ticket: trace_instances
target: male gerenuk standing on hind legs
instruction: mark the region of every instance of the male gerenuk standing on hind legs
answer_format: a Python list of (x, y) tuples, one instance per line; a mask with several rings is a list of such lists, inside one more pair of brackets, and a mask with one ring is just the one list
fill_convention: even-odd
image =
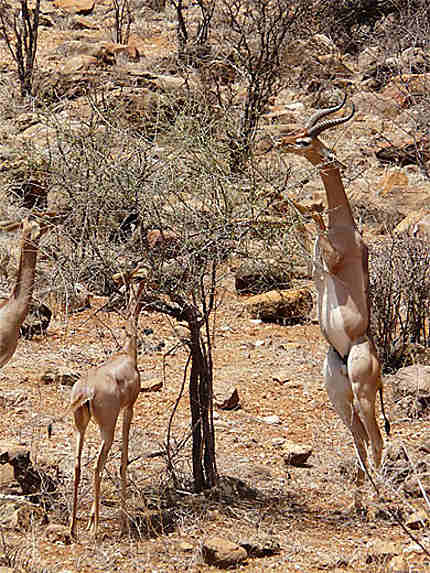
[(272, 139), (269, 149), (276, 148), (285, 153), (293, 153), (304, 157), (318, 169), (326, 192), (327, 204), (327, 227), (319, 215), (311, 215), (317, 224), (317, 237), (314, 248), (313, 263), (313, 275), (318, 295), (318, 312), (320, 328), (329, 345), (323, 369), (325, 383), (328, 394), (338, 414), (352, 434), (359, 459), (354, 505), (358, 510), (361, 506), (360, 487), (364, 481), (367, 458), (367, 446), (371, 448), (374, 464), (377, 469), (381, 461), (383, 442), (376, 418), (375, 405), (377, 393), (380, 393), (382, 411), (385, 421), (385, 430), (389, 433), (389, 424), (383, 409), (381, 368), (375, 346), (369, 332), (368, 267), (368, 249), (357, 229), (340, 174), (339, 165), (333, 154), (318, 138), (321, 133), (350, 120), (354, 114), (354, 106), (349, 115), (332, 119), (323, 119), (345, 107), (346, 96), (339, 105), (316, 112), (307, 123), (305, 128), (295, 133)]

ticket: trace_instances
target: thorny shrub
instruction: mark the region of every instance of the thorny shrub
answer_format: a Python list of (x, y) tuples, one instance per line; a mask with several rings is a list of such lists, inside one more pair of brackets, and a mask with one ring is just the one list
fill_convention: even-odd
[(36, 0), (34, 6), (30, 6), (27, 0), (20, 0), (20, 8), (14, 9), (5, 1), (0, 2), (0, 32), (17, 67), (19, 81), (21, 88), (21, 96), (32, 96), (33, 78), (37, 49), (39, 24), (40, 4), (40, 0)]
[[(276, 196), (284, 190), (287, 179), (286, 167), (252, 163), (240, 173), (232, 173), (227, 158), (225, 138), (219, 137), (229, 126), (222, 117), (210, 115), (202, 107), (196, 115), (195, 99), (184, 100), (181, 108), (175, 106), (175, 113), (155, 115), (149, 123), (142, 122), (138, 127), (118, 120), (116, 107), (105, 106), (103, 98), (90, 101), (95, 117), (78, 126), (48, 114), (39, 117), (51, 132), (48, 153), (28, 144), (23, 156), (30, 165), (43, 165), (43, 185), (49, 192), (49, 207), (68, 208), (68, 218), (57, 234), (52, 233), (45, 238), (42, 246), (45, 255), (51, 260), (53, 271), (49, 276), (51, 290), (63, 298), (78, 285), (83, 285), (94, 294), (109, 295), (118, 289), (111, 277), (117, 272), (129, 270), (139, 264), (147, 273), (149, 285), (168, 294), (178, 290), (187, 297), (203, 279), (212, 263), (221, 263), (234, 254), (247, 257), (257, 255), (261, 260), (276, 259), (290, 274), (292, 262), (302, 264), (305, 250), (298, 252), (294, 218), (284, 217), (283, 225), (267, 226), (265, 217), (270, 210), (270, 191), (276, 189)], [(174, 257), (150, 249), (146, 238), (150, 229), (173, 231), (178, 237)], [(15, 189), (16, 182), (10, 180), (9, 189)]]
[[(295, 43), (299, 34), (303, 34), (305, 20), (308, 10), (307, 1), (275, 0), (271, 2), (243, 0), (223, 1), (218, 6), (216, 36), (218, 49), (218, 59), (222, 60), (236, 77), (241, 80), (242, 97), (238, 98), (236, 92), (238, 87), (222, 80), (215, 74), (209, 74), (209, 87), (216, 92), (220, 108), (229, 108), (233, 102), (240, 103), (240, 113), (236, 115), (227, 134), (230, 140), (232, 164), (239, 168), (249, 156), (250, 146), (261, 115), (271, 99), (285, 82), (280, 73), (284, 54), (290, 45)], [(221, 83), (226, 83), (226, 87), (221, 88)]]
[(370, 276), (369, 295), (371, 307), (371, 330), (385, 371), (392, 371), (404, 364), (410, 354), (411, 345), (430, 346), (430, 251), (428, 241), (404, 235), (398, 235), (386, 240), (372, 249), (370, 256)]
[(345, 53), (356, 54), (368, 45), (383, 44), (387, 50), (396, 51), (414, 46), (427, 47), (429, 42), (430, 8), (426, 0), (343, 0), (335, 2), (316, 1), (314, 12), (320, 31), (331, 37), (340, 49)]

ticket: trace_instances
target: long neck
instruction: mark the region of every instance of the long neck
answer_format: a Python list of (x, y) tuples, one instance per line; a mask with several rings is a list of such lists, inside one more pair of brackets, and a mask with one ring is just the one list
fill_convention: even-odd
[(16, 281), (10, 297), (13, 298), (19, 303), (23, 305), (23, 309), (26, 310), (31, 300), (33, 291), (37, 256), (38, 249), (38, 245), (30, 241), (28, 236), (24, 235), (21, 241), (21, 247), (19, 265)]
[(327, 163), (327, 160), (322, 156), (318, 157), (310, 161), (319, 168), (320, 175), (326, 191), (328, 210), (328, 228), (339, 226), (350, 226), (355, 228), (355, 223), (350, 204), (346, 195), (344, 186), (340, 175), (340, 171), (335, 162)]
[(128, 354), (135, 364), (137, 363), (137, 327), (139, 315), (142, 309), (143, 303), (140, 299), (140, 296), (145, 285), (142, 281), (135, 296), (134, 305), (131, 304), (132, 290), (131, 286), (129, 309), (129, 315), (127, 328), (128, 332), (128, 339), (126, 344), (125, 351)]

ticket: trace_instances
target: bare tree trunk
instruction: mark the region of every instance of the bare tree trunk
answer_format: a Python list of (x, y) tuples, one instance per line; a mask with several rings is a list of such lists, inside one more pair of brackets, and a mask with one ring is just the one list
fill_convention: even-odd
[(190, 379), (190, 403), (192, 422), (192, 459), (194, 483), (194, 490), (198, 492), (215, 486), (217, 479), (215, 452), (215, 442), (212, 405), (213, 401), (212, 374), (207, 354), (200, 335), (200, 324), (195, 319), (189, 323), (191, 334), (191, 352), (192, 360)]

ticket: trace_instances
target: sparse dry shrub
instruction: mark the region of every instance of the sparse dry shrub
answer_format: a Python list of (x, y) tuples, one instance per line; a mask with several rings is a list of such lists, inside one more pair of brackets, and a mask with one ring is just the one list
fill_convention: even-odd
[(239, 294), (257, 294), (269, 291), (273, 289), (282, 289), (289, 288), (290, 284), (290, 277), (286, 272), (284, 267), (278, 266), (276, 261), (271, 260), (251, 259), (246, 259), (239, 267), (236, 272), (235, 281), (235, 285), (236, 289)]
[(411, 359), (411, 345), (430, 346), (430, 252), (428, 242), (404, 235), (395, 236), (372, 248), (370, 254), (370, 282), (369, 293), (371, 308), (371, 330), (385, 371), (393, 371)]
[(119, 44), (127, 44), (129, 39), (131, 24), (133, 20), (132, 16), (132, 12), (129, 0), (112, 0), (112, 5), (114, 13), (114, 39)]
[(20, 0), (20, 7), (14, 10), (5, 0), (0, 3), (0, 32), (17, 67), (22, 96), (27, 96), (32, 95), (34, 69), (38, 42), (39, 19), (40, 7), (40, 0), (36, 0), (34, 6), (31, 6), (27, 0)]
[(377, 22), (386, 15), (391, 13), (395, 10), (394, 3), (389, 0), (343, 0), (335, 2), (317, 2), (315, 7), (316, 9), (316, 17), (321, 27), (321, 31), (333, 39), (338, 47), (344, 52), (355, 53), (360, 50), (362, 46), (367, 44), (373, 35), (376, 22)]
[(376, 37), (378, 41), (382, 41), (387, 52), (397, 53), (403, 50), (417, 47), (424, 48), (428, 48), (430, 41), (429, 30), (430, 32), (430, 6), (426, 0), (385, 0), (381, 10), (382, 14), (386, 17), (381, 20), (376, 28)]
[(387, 49), (395, 51), (413, 46), (424, 46), (428, 44), (429, 6), (426, 0), (344, 0), (335, 2), (316, 1), (315, 6), (315, 17), (319, 24), (320, 31), (331, 37), (338, 47), (344, 52), (355, 54), (368, 45), (375, 45), (383, 41)]
[[(184, 380), (189, 378), (192, 415), (194, 488), (198, 491), (214, 485), (216, 476), (213, 454), (214, 450), (212, 420), (212, 358), (213, 314), (222, 300), (223, 290), (220, 284), (227, 267), (224, 263), (231, 257), (248, 251), (257, 232), (261, 237), (260, 257), (270, 256), (270, 250), (280, 256), (280, 264), (291, 266), (291, 247), (285, 239), (288, 224), (268, 230), (264, 222), (260, 227), (254, 223), (267, 208), (267, 199), (260, 189), (269, 187), (281, 193), (288, 177), (263, 166), (251, 165), (239, 174), (232, 173), (226, 154), (225, 137), (220, 136), (228, 127), (220, 117), (213, 118), (201, 103), (200, 113), (195, 114), (195, 101), (175, 110), (169, 122), (162, 122), (162, 128), (155, 130), (153, 125), (138, 130), (116, 121), (116, 111), (93, 102), (95, 117), (80, 125), (51, 120), (58, 136), (51, 140), (46, 168), (49, 189), (54, 190), (69, 213), (59, 234), (46, 239), (45, 250), (50, 246), (53, 262), (50, 287), (62, 295), (80, 283), (94, 293), (108, 295), (116, 288), (112, 275), (139, 267), (139, 278), (145, 282), (143, 311), (161, 313), (187, 323), (189, 334), (179, 340), (190, 353), (191, 360), (186, 363)], [(173, 233), (176, 239), (171, 250), (151, 245), (147, 235), (150, 230)], [(168, 457), (168, 468), (175, 474), (174, 465)]]
[[(217, 60), (227, 63), (227, 72), (235, 71), (238, 83), (221, 88), (226, 83), (223, 75), (219, 76), (216, 68), (210, 78), (210, 68), (205, 70), (209, 84), (216, 93), (221, 108), (230, 109), (235, 106), (238, 111), (228, 133), (230, 150), (233, 169), (241, 168), (245, 159), (249, 157), (250, 145), (260, 118), (270, 99), (280, 88), (283, 82), (280, 71), (283, 63), (283, 54), (290, 44), (296, 42), (298, 34), (303, 32), (303, 27), (308, 9), (307, 3), (303, 1), (277, 0), (272, 2), (243, 0), (221, 1), (218, 8), (216, 36), (218, 48)], [(242, 94), (237, 98), (238, 85)]]
[(364, 200), (360, 200), (356, 201), (352, 201), (351, 204), (355, 218), (360, 228), (365, 224), (368, 228), (372, 228), (382, 234), (390, 234), (404, 217), (399, 210), (392, 206), (375, 206)]
[(209, 55), (210, 51), (209, 38), (214, 12), (216, 7), (216, 3), (205, 0), (197, 0), (194, 5), (190, 5), (182, 0), (169, 0), (175, 11), (177, 20), (177, 26), (176, 30), (177, 34), (178, 56), (181, 61), (188, 65), (197, 65)]

